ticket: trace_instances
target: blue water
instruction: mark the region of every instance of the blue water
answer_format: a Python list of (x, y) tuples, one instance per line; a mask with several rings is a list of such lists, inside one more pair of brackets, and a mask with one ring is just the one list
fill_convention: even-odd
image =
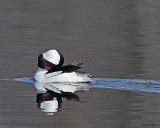
[[(120, 90), (138, 91), (151, 92), (156, 93), (160, 93), (160, 80), (149, 80), (133, 79), (124, 79), (108, 78), (92, 78), (93, 81), (89, 83), (89, 87), (92, 88), (108, 88)], [(34, 83), (34, 79), (31, 77), (26, 77), (22, 78), (17, 78), (12, 80), (14, 80), (24, 82)], [(81, 83), (76, 84), (74, 85), (81, 85)], [(73, 85), (75, 84), (73, 83), (72, 83)], [(10, 79), (5, 79), (8, 80)]]

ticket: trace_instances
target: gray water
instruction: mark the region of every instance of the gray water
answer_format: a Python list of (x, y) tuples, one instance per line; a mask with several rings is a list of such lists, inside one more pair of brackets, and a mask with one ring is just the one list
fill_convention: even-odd
[[(2, 0), (0, 3), (0, 65), (1, 69), (0, 78), (0, 128), (54, 128), (108, 128), (151, 127), (160, 127), (160, 104), (159, 102), (160, 96), (159, 92), (160, 88), (159, 78), (160, 74), (160, 21), (160, 2), (157, 0), (96, 0), (68, 0), (70, 1), (62, 0), (36, 0), (32, 1), (26, 0)], [(21, 81), (15, 81), (16, 78), (20, 79), (32, 77), (37, 69), (37, 55), (49, 49), (59, 49), (63, 54), (65, 58), (65, 64), (71, 63), (77, 61), (81, 61), (85, 62), (82, 70), (92, 75), (94, 81), (85, 89), (73, 93), (75, 97), (69, 98), (65, 95), (58, 95), (62, 101), (61, 106), (57, 112), (49, 116), (38, 106), (37, 99), (37, 90), (32, 83)]]

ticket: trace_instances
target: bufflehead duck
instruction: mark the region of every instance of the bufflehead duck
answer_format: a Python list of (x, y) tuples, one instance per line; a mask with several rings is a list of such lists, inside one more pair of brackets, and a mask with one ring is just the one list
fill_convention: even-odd
[(79, 62), (63, 66), (64, 60), (64, 58), (61, 52), (53, 49), (54, 50), (48, 50), (48, 51), (44, 53), (39, 55), (38, 60), (38, 69), (34, 76), (34, 80), (38, 82), (46, 83), (51, 82), (87, 82), (91, 81), (90, 76), (91, 75), (87, 74), (77, 71), (77, 70), (81, 68), (80, 66), (84, 63), (80, 62)]

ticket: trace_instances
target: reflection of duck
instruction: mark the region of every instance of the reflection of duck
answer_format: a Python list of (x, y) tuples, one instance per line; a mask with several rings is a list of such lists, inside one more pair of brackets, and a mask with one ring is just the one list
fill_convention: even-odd
[(53, 97), (52, 94), (48, 93), (44, 93), (40, 94), (37, 94), (37, 100), (36, 100), (38, 107), (42, 109), (42, 111), (47, 113), (47, 115), (52, 115), (59, 110), (60, 106), (60, 104), (59, 104), (57, 99), (55, 98), (57, 97)]
[(62, 98), (66, 98), (68, 100), (72, 100), (79, 101), (79, 99), (78, 95), (74, 94), (74, 92), (79, 91), (87, 91), (89, 90), (88, 86), (89, 87), (87, 83), (73, 85), (65, 84), (62, 85), (62, 83), (44, 83), (34, 82), (34, 85), (37, 90), (37, 99), (36, 101), (39, 108), (41, 108), (42, 111), (47, 113), (47, 115), (53, 115), (54, 113), (59, 111), (62, 105)]
[(38, 60), (38, 67), (39, 67), (36, 73), (35, 72), (34, 79), (38, 82), (44, 82), (42, 83), (49, 82), (87, 82), (91, 81), (90, 76), (89, 74), (81, 73), (82, 72), (77, 72), (78, 69), (82, 67), (79, 66), (83, 63), (80, 62), (67, 65), (63, 66), (64, 60), (64, 58), (62, 54), (57, 50), (50, 50), (44, 53), (39, 55)]

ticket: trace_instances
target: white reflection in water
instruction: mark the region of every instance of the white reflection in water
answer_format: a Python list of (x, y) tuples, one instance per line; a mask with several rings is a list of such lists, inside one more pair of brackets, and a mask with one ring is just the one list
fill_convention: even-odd
[[(34, 81), (35, 80), (31, 77), (26, 77), (22, 78), (18, 78), (13, 80), (24, 82), (33, 83), (37, 91), (37, 100), (36, 100), (38, 108), (42, 108), (41, 109), (42, 112), (46, 112), (47, 115), (54, 115), (54, 113), (58, 112), (62, 106), (62, 102), (63, 98), (67, 99), (68, 100), (80, 101), (79, 97), (75, 93), (75, 92), (82, 91), (89, 91), (90, 86), (89, 83), (41, 83)], [(7, 78), (6, 80), (8, 80)]]
[(56, 98), (52, 99), (54, 100), (48, 101), (43, 101), (40, 105), (40, 109), (41, 107), (42, 111), (47, 113), (47, 115), (54, 115), (52, 114), (58, 111), (58, 102)]
[(67, 100), (71, 100), (80, 101), (78, 95), (75, 94), (75, 92), (80, 91), (87, 91), (89, 90), (88, 86), (89, 87), (87, 83), (80, 84), (76, 84), (70, 83), (71, 84), (59, 83), (45, 83), (33, 82), (34, 85), (37, 91), (37, 99), (36, 101), (39, 108), (41, 108), (42, 111), (47, 113), (47, 115), (54, 115), (54, 113), (59, 111), (62, 106), (62, 98), (66, 98)]

